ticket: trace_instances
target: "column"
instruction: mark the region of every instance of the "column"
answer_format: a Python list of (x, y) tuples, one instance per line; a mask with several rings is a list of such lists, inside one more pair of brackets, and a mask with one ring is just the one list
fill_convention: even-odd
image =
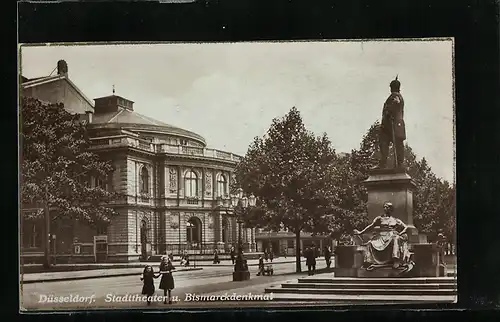
[(252, 244), (252, 251), (255, 252), (256, 250), (255, 232), (255, 228), (252, 228), (252, 232), (251, 236), (252, 236), (251, 240)]
[[(223, 240), (223, 217), (220, 213), (217, 215), (219, 224), (218, 223), (219, 230), (218, 237), (218, 241), (222, 242)], [(226, 228), (227, 230), (227, 227)]]

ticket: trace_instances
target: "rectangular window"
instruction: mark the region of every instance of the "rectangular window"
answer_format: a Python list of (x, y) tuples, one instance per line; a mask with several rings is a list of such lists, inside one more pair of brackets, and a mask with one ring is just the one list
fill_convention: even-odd
[(108, 230), (107, 225), (103, 224), (97, 226), (97, 234), (98, 236), (103, 235), (107, 235)]
[(104, 180), (100, 178), (95, 178), (95, 187), (98, 187), (104, 190), (107, 190), (107, 182)]
[(23, 223), (23, 234), (22, 239), (23, 243), (23, 247), (28, 248), (38, 248), (42, 246), (42, 242), (43, 234), (42, 227), (38, 224), (34, 222), (29, 222), (27, 221)]

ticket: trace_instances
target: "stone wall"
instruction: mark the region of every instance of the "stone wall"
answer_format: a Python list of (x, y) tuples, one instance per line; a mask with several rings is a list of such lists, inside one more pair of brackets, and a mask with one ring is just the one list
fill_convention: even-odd
[(85, 114), (85, 111), (94, 109), (66, 80), (60, 80), (51, 82), (24, 89), (22, 93), (26, 96), (36, 98), (43, 101), (53, 103), (63, 103), (68, 112), (76, 114)]

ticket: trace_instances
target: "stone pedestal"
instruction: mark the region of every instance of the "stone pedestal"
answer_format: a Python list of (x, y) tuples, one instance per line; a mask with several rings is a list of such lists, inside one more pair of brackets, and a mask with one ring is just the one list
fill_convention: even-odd
[(419, 244), (413, 245), (413, 258), (415, 265), (413, 275), (420, 277), (436, 277), (445, 276), (446, 272), (441, 269), (440, 248), (435, 244), (428, 243), (426, 244)]
[(371, 271), (367, 271), (366, 269), (362, 268), (358, 269), (357, 272), (357, 277), (364, 278), (392, 278), (401, 277), (401, 272), (391, 267), (385, 267), (381, 268), (378, 268)]
[(404, 169), (377, 169), (372, 170), (367, 180), (363, 183), (367, 190), (368, 194), (368, 200), (367, 204), (369, 221), (371, 221), (376, 217), (383, 213), (383, 206), (385, 202), (392, 202), (394, 209), (393, 216), (402, 220), (408, 226), (407, 233), (410, 243), (419, 243), (420, 240), (418, 232), (413, 223), (413, 193), (416, 187), (411, 177), (406, 173)]
[(236, 271), (234, 272), (233, 273), (233, 281), (245, 281), (250, 279), (250, 272), (248, 271)]
[(359, 246), (352, 245), (352, 246), (339, 245), (335, 249), (334, 254), (335, 258), (334, 262), (335, 264), (334, 271), (336, 277), (357, 277), (358, 273), (357, 274), (358, 268), (362, 267), (363, 256), (359, 250)]

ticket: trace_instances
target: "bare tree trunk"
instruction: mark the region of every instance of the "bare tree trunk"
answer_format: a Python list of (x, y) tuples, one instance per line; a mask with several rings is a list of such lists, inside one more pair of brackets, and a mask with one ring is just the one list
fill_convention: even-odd
[(300, 238), (300, 224), (298, 220), (297, 220), (295, 232), (296, 234), (296, 258), (296, 272), (299, 273), (301, 272), (301, 257)]
[(44, 207), (45, 207), (44, 211), (45, 227), (44, 231), (45, 235), (44, 242), (44, 267), (46, 268), (50, 268), (51, 264), (50, 243), (50, 217), (48, 201), (48, 189), (49, 188), (45, 187), (45, 203)]

